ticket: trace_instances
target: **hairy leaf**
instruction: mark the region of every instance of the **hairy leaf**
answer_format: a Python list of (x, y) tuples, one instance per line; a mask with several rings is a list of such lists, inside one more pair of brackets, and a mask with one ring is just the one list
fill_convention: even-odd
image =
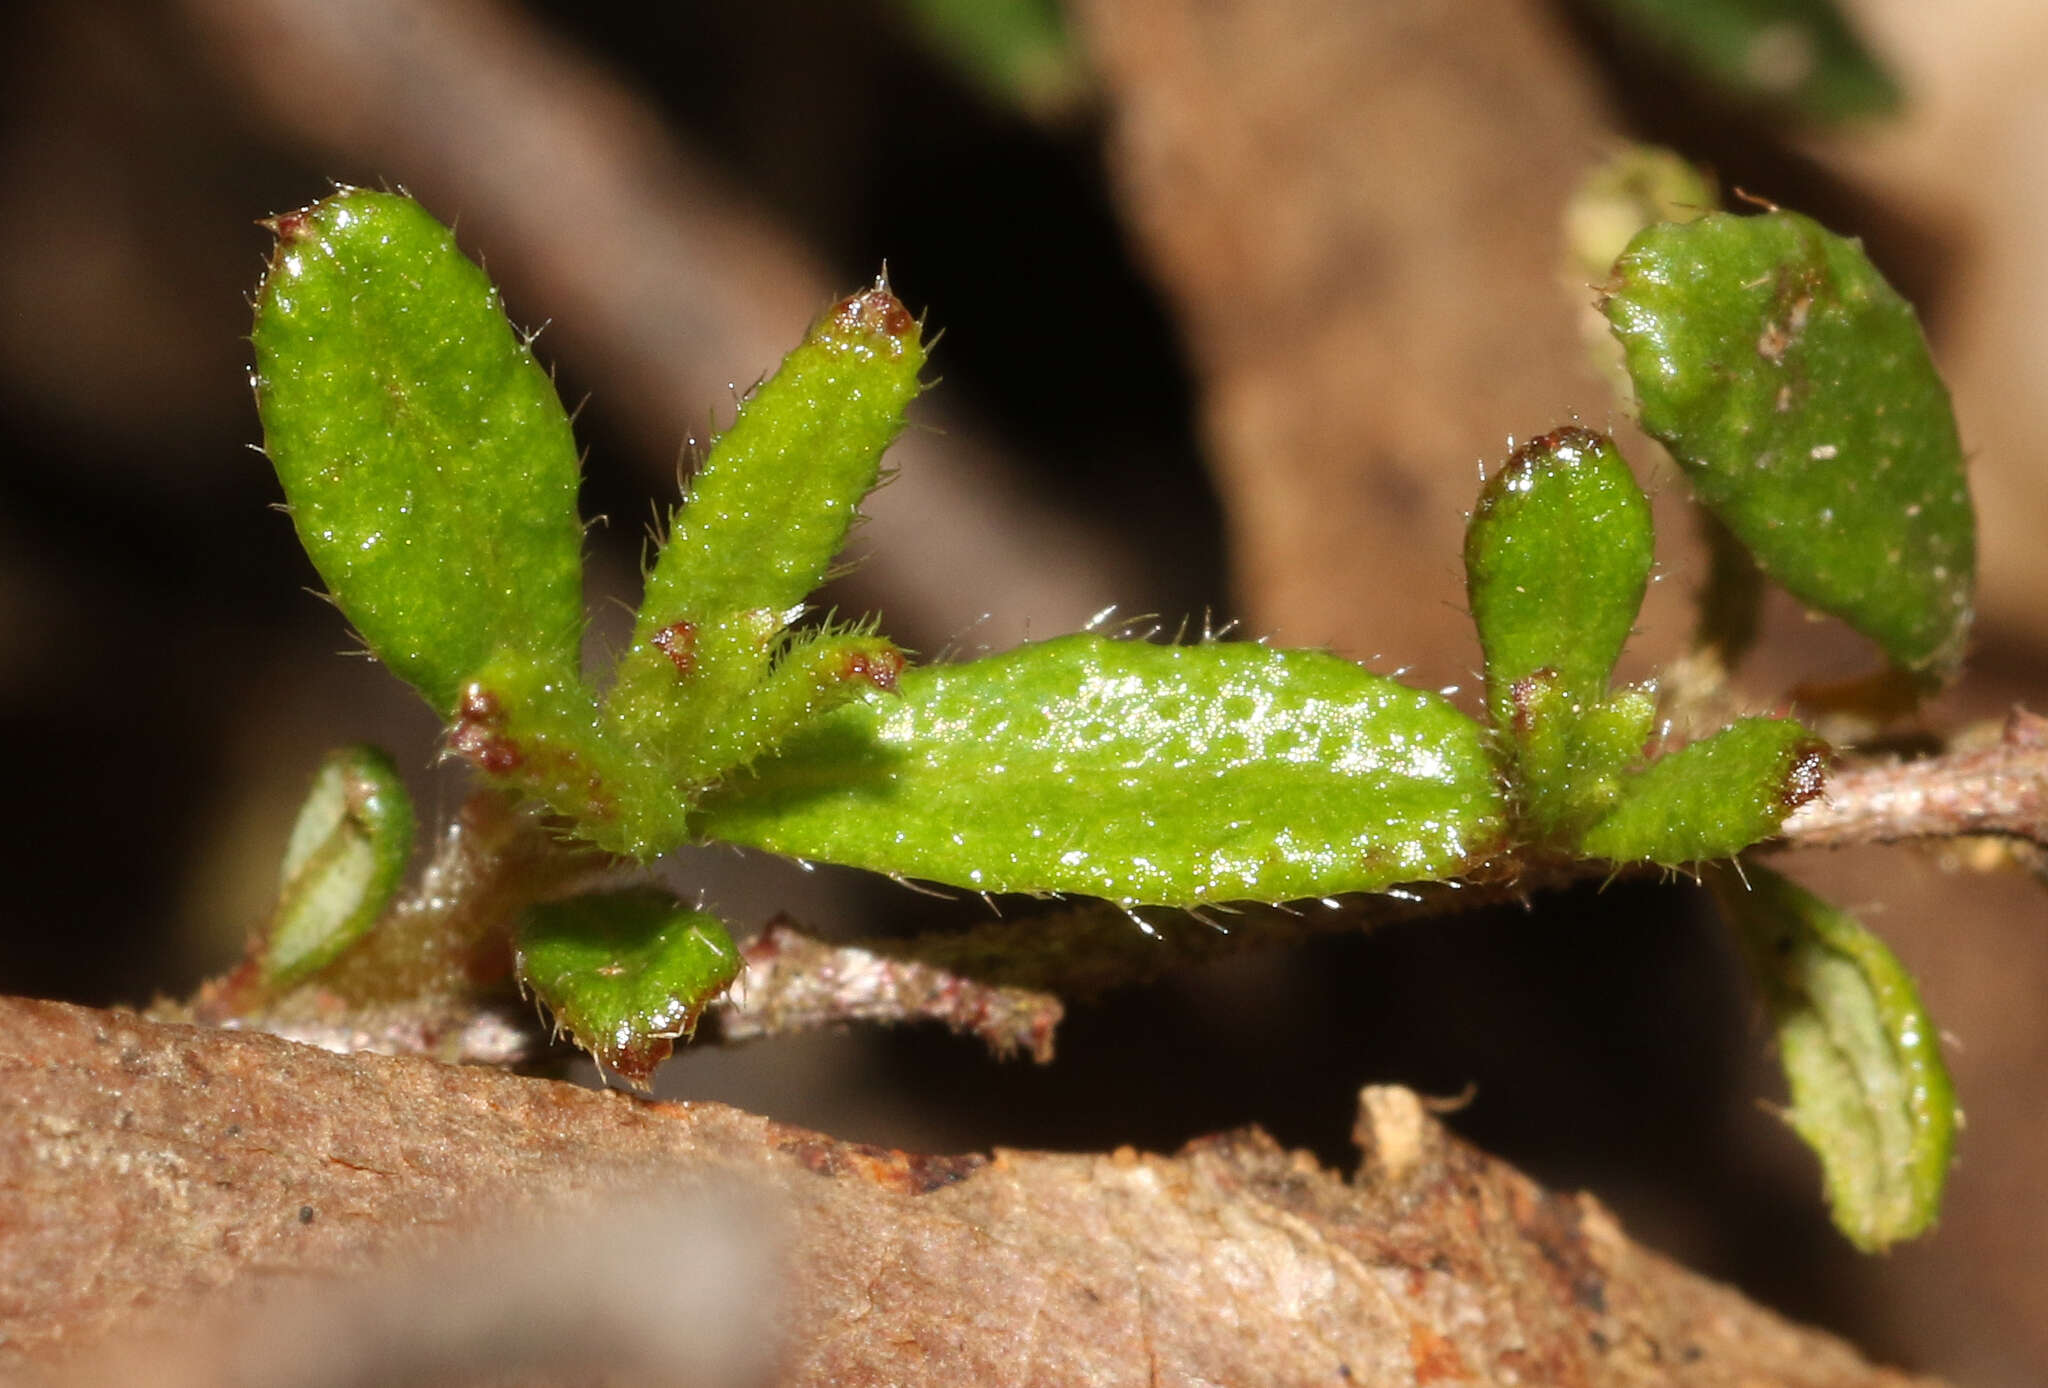
[(1468, 598), (1482, 643), (1489, 714), (1513, 755), (1518, 828), (1538, 843), (1562, 841), (1612, 803), (1621, 771), (1641, 759), (1651, 707), (1647, 696), (1635, 693), (1613, 708), (1607, 703), (1609, 674), (1635, 622), (1647, 586), (1654, 550), (1649, 504), (1611, 440), (1582, 428), (1565, 428), (1533, 440), (1515, 451), (1483, 488), (1467, 529), (1465, 548)]
[(664, 890), (648, 887), (585, 894), (529, 908), (517, 930), (516, 972), (523, 987), (530, 989), (562, 1028), (602, 1065), (642, 1088), (679, 1039), (691, 1036), (705, 1007), (722, 995), (739, 974), (741, 958), (722, 924), (707, 912), (685, 908)]
[(1448, 704), (1325, 653), (1236, 644), (1166, 647), (1078, 634), (961, 665), (905, 669), (898, 698), (878, 693), (839, 710), (705, 802), (701, 832), (715, 838), (979, 890), (1083, 892), (1127, 904), (1189, 905), (1211, 901), (1292, 899), (1455, 875), (1497, 848), (1504, 832), (1502, 800), (1480, 728)]
[(1891, 113), (1902, 99), (1897, 83), (1863, 44), (1834, 0), (1598, 0), (1614, 21), (1736, 96), (1823, 121), (1839, 121)]
[(901, 429), (925, 357), (916, 320), (883, 285), (834, 304), (772, 376), (743, 401), (733, 427), (718, 439), (695, 476), (648, 582), (639, 621), (649, 633), (676, 621), (714, 620), (750, 610), (780, 615), (805, 601), (843, 546), (862, 498), (876, 485), (883, 451)]
[(1746, 883), (1731, 870), (1716, 871), (1709, 880), (1735, 926), (1773, 1013), (1793, 1106), (1787, 1120), (1822, 1161), (1826, 1193), (1836, 1225), (1860, 1250), (1876, 1251), (1925, 1231), (1937, 1217), (1960, 1118), (1935, 1027), (1925, 1013), (1910, 975), (1887, 947), (1853, 918), (1769, 869), (1749, 866)]
[(1468, 598), (1484, 651), (1488, 706), (1498, 728), (1509, 729), (1514, 719), (1513, 685), (1543, 668), (1554, 672), (1558, 688), (1572, 701), (1590, 704), (1605, 696), (1608, 676), (1634, 624), (1647, 586), (1653, 554), (1653, 533), (1648, 502), (1610, 439), (1574, 426), (1535, 439), (1516, 450), (1484, 486), (1468, 527), (1465, 546)]
[[(805, 639), (797, 662), (784, 632), (845, 542), (861, 499), (877, 484), (883, 452), (900, 430), (924, 357), (916, 320), (880, 284), (834, 304), (768, 380), (743, 401), (733, 428), (717, 440), (694, 479), (650, 574), (633, 638), (605, 701), (605, 724), (615, 739), (633, 745), (671, 787), (669, 801), (692, 800), (703, 787), (867, 686), (869, 670), (902, 663), (892, 646), (873, 635), (838, 634), (839, 659)], [(857, 659), (849, 641), (872, 659)]]
[(1655, 698), (1648, 689), (1631, 687), (1591, 706), (1570, 699), (1554, 672), (1546, 668), (1517, 683), (1513, 691), (1514, 806), (1518, 830), (1532, 842), (1576, 850), (1578, 834), (1606, 813), (1624, 792), (1626, 774), (1643, 763), (1656, 711)]
[(1855, 244), (1794, 213), (1749, 217), (1720, 214), (1644, 230), (1620, 260), (1605, 312), (1624, 347), (1644, 427), (1669, 447), (1705, 503), (1752, 552), (1767, 573), (1805, 602), (1849, 621), (1906, 668), (1947, 674), (1961, 657), (1970, 619), (1975, 560), (1974, 522), (1953, 413), (1910, 306), (1889, 287)]
[(1579, 846), (1584, 854), (1620, 863), (1641, 861), (1675, 866), (1731, 857), (1744, 848), (1775, 836), (1791, 811), (1820, 793), (1828, 748), (1792, 719), (1749, 718), (1654, 762), (1625, 782), (1616, 806), (1582, 835)]
[(395, 893), (412, 851), (416, 827), (411, 801), (389, 756), (374, 747), (355, 746), (331, 753), (321, 765), (292, 830), (282, 864), (279, 900), (257, 958), (265, 986), (281, 990), (308, 978), (339, 957), (374, 926)]
[(304, 546), (344, 612), (383, 662), (418, 688), (443, 717), (452, 715), (463, 681), (501, 647), (573, 676), (583, 627), (576, 449), (550, 379), (508, 324), (487, 276), (460, 253), (450, 232), (407, 197), (346, 188), (301, 211), (272, 219), (278, 242), (258, 297), (254, 336), (257, 393), (267, 447)]

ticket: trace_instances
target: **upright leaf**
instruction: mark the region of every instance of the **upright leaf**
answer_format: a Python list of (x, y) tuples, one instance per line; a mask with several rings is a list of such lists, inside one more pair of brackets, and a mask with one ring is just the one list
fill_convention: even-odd
[(461, 254), (450, 232), (407, 197), (346, 188), (306, 209), (272, 219), (277, 245), (258, 296), (254, 335), (256, 388), (266, 441), (301, 541), (344, 612), (383, 662), (418, 688), (442, 717), (453, 716), (464, 681), (501, 647), (531, 662), (574, 675), (583, 625), (576, 449), (551, 381), (503, 315), (497, 293), (482, 271)]
[(1794, 213), (1749, 217), (1722, 214), (1645, 229), (1619, 261), (1604, 311), (1623, 344), (1644, 427), (1668, 446), (1704, 501), (1755, 555), (1766, 572), (1806, 603), (1845, 619), (1908, 669), (1947, 674), (1961, 657), (1970, 620), (1975, 561), (1974, 522), (1953, 413), (1911, 308), (1882, 279), (1858, 246)]
[(883, 284), (835, 303), (770, 378), (744, 399), (732, 428), (719, 437), (691, 483), (647, 585), (640, 623), (651, 631), (675, 621), (697, 621), (757, 610), (780, 614), (801, 603), (818, 586), (845, 541), (861, 500), (877, 483), (883, 451), (901, 429), (925, 357), (916, 320)]
[(1486, 481), (1466, 533), (1467, 592), (1484, 653), (1488, 708), (1499, 728), (1513, 725), (1515, 683), (1543, 669), (1554, 672), (1559, 689), (1570, 701), (1590, 705), (1604, 697), (1610, 672), (1632, 628), (1647, 588), (1654, 545), (1649, 503), (1610, 439), (1575, 426), (1536, 438), (1520, 448)]
[(257, 957), (264, 985), (280, 990), (307, 979), (342, 955), (374, 926), (395, 893), (413, 849), (415, 822), (411, 801), (389, 757), (373, 747), (357, 746), (331, 753), (323, 763), (294, 824), (281, 867), (279, 901)]
[(1610, 701), (1608, 678), (1633, 625), (1646, 589), (1654, 551), (1649, 503), (1610, 440), (1589, 430), (1566, 427), (1525, 444), (1485, 483), (1468, 527), (1465, 546), (1468, 598), (1482, 644), (1489, 712), (1514, 761), (1517, 827), (1532, 840), (1567, 847), (1573, 834), (1612, 803), (1622, 771), (1641, 759), (1655, 705), (1645, 691), (1627, 691)]
[[(615, 738), (631, 744), (671, 788), (670, 801), (689, 801), (697, 790), (865, 687), (867, 670), (901, 665), (895, 648), (872, 634), (834, 637), (849, 659), (819, 660), (811, 642), (790, 643), (783, 634), (843, 546), (861, 500), (878, 482), (883, 452), (902, 427), (924, 357), (917, 322), (882, 284), (835, 303), (773, 374), (743, 401), (732, 429), (718, 439), (695, 476), (650, 574), (631, 645), (622, 657), (605, 705), (606, 723)], [(800, 648), (803, 668), (782, 665)], [(817, 677), (843, 669), (838, 681)]]
[(1325, 653), (1236, 644), (1166, 647), (1077, 634), (962, 665), (905, 669), (896, 696), (876, 693), (839, 710), (706, 800), (699, 830), (709, 837), (978, 890), (1088, 893), (1128, 904), (1191, 905), (1209, 901), (1294, 899), (1457, 875), (1497, 848), (1505, 832), (1503, 805), (1481, 729), (1449, 704)]
[(1912, 978), (1889, 949), (1852, 917), (1770, 870), (1749, 865), (1744, 878), (1725, 868), (1710, 876), (1717, 898), (1735, 926), (1773, 1015), (1792, 1102), (1787, 1120), (1822, 1161), (1826, 1194), (1837, 1226), (1860, 1250), (1876, 1251), (1925, 1231), (1937, 1217), (1960, 1119), (1936, 1029), (1920, 1003)]

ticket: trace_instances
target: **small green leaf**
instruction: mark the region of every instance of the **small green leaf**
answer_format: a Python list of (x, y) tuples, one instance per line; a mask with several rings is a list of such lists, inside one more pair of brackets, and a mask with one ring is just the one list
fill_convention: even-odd
[[(843, 546), (861, 500), (877, 483), (883, 452), (902, 427), (924, 357), (916, 321), (883, 285), (837, 303), (741, 406), (733, 428), (717, 440), (676, 513), (647, 585), (634, 635), (604, 703), (607, 734), (655, 766), (670, 789), (666, 801), (685, 810), (700, 790), (866, 685), (866, 668), (856, 659), (818, 658), (807, 637), (793, 645), (783, 634)], [(897, 659), (885, 641), (861, 636), (877, 660)], [(838, 671), (837, 688), (818, 686), (815, 677)]]
[(1855, 919), (1772, 871), (1749, 865), (1746, 882), (1726, 868), (1710, 876), (1717, 898), (1734, 924), (1771, 1009), (1793, 1104), (1787, 1120), (1822, 1161), (1826, 1194), (1836, 1225), (1858, 1248), (1870, 1253), (1926, 1231), (1938, 1214), (1960, 1118), (1935, 1027), (1923, 1009), (1911, 977), (1890, 950)]
[(897, 5), (914, 24), (930, 47), (963, 75), (992, 96), (1012, 102), (1042, 120), (1071, 115), (1087, 93), (1088, 79), (1081, 59), (1068, 35), (1057, 0), (897, 0)]
[(1975, 560), (1974, 521), (1952, 409), (1911, 309), (1885, 282), (1855, 244), (1794, 213), (1751, 217), (1720, 214), (1643, 231), (1620, 260), (1604, 312), (1624, 346), (1644, 428), (1668, 446), (1703, 500), (1753, 553), (1768, 574), (1808, 604), (1843, 618), (1910, 670), (1948, 673), (1962, 654), (1971, 615)]
[(861, 500), (877, 483), (882, 454), (903, 426), (905, 409), (918, 390), (917, 373), (925, 360), (917, 322), (883, 284), (834, 304), (772, 376), (743, 401), (733, 427), (718, 439), (692, 481), (648, 582), (639, 624), (646, 635), (677, 621), (700, 622), (754, 610), (780, 616), (802, 603), (819, 584), (844, 543)]
[(267, 445), (303, 545), (345, 613), (383, 663), (417, 687), (441, 716), (452, 716), (463, 682), (501, 647), (574, 676), (583, 626), (576, 447), (551, 381), (503, 316), (497, 293), (480, 269), (461, 255), (451, 234), (409, 198), (347, 188), (309, 207), (272, 220), (278, 243), (258, 297), (254, 336), (257, 394)]
[(1654, 705), (1645, 691), (1630, 691), (1610, 703), (1608, 679), (1637, 616), (1648, 582), (1654, 542), (1648, 501), (1609, 439), (1583, 428), (1565, 428), (1526, 443), (1485, 483), (1468, 527), (1465, 547), (1468, 599), (1484, 650), (1488, 711), (1514, 758), (1516, 814), (1519, 832), (1536, 843), (1563, 843), (1613, 803), (1622, 771), (1640, 761)]
[(1749, 718), (1654, 762), (1625, 782), (1618, 803), (1579, 839), (1583, 854), (1620, 863), (1644, 861), (1672, 867), (1725, 858), (1777, 834), (1787, 814), (1820, 793), (1829, 748), (1796, 721), (1772, 718)]
[(346, 952), (376, 924), (396, 891), (412, 851), (416, 825), (410, 799), (391, 760), (376, 747), (358, 746), (335, 751), (324, 760), (295, 822), (282, 863), (279, 901), (257, 957), (264, 986), (279, 991), (311, 977)]
[(1647, 586), (1655, 546), (1648, 502), (1610, 439), (1575, 426), (1540, 437), (1518, 448), (1484, 486), (1467, 530), (1465, 549), (1468, 596), (1484, 653), (1488, 707), (1497, 727), (1509, 729), (1514, 717), (1513, 685), (1543, 668), (1554, 672), (1559, 689), (1572, 701), (1592, 704), (1604, 697), (1610, 672), (1634, 624)]
[(740, 972), (741, 958), (722, 924), (708, 913), (683, 907), (664, 890), (647, 887), (581, 895), (529, 908), (518, 924), (516, 970), (522, 986), (531, 990), (578, 1046), (633, 1085), (644, 1088), (677, 1039), (691, 1036), (704, 1009), (725, 992)]
[(1842, 121), (1891, 113), (1902, 101), (1897, 83), (1862, 42), (1833, 0), (1598, 0), (1617, 25), (1658, 47), (1733, 95), (1820, 121)]
[(1513, 689), (1514, 711), (1511, 732), (1515, 761), (1513, 797), (1518, 829), (1532, 843), (1575, 849), (1578, 834), (1610, 809), (1625, 790), (1625, 774), (1642, 763), (1656, 712), (1656, 700), (1647, 688), (1627, 688), (1591, 706), (1573, 701), (1554, 672), (1545, 668), (1518, 682)]
[(1495, 850), (1504, 836), (1504, 808), (1481, 728), (1442, 699), (1401, 685), (1327, 653), (1235, 643), (1172, 648), (1078, 634), (961, 665), (905, 669), (898, 697), (877, 693), (839, 710), (706, 800), (700, 830), (710, 837), (984, 891), (1084, 892), (1127, 904), (1191, 905), (1211, 901), (1293, 899), (1454, 876)]

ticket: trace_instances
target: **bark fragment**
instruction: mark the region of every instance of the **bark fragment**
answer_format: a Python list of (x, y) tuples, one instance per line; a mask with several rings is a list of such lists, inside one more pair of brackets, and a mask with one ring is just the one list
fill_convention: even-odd
[[(95, 1354), (180, 1330), (152, 1362), (167, 1377), (189, 1362), (213, 1363), (271, 1318), (323, 1300), (343, 1315), (384, 1286), (422, 1318), (436, 1310), (436, 1283), (393, 1270), (540, 1214), (741, 1184), (762, 1204), (763, 1238), (788, 1238), (777, 1383), (1425, 1383), (1894, 1385), (1908, 1382), (1634, 1246), (1591, 1197), (1553, 1195), (1450, 1137), (1406, 1090), (1368, 1090), (1359, 1130), (1369, 1156), (1355, 1184), (1251, 1130), (1202, 1139), (1175, 1155), (996, 1152), (989, 1158), (928, 1158), (847, 1144), (713, 1104), (661, 1104), (417, 1059), (332, 1055), (262, 1035), (166, 1025), (54, 1003), (0, 999), (0, 1371), (66, 1366), (82, 1382)], [(615, 1226), (596, 1218), (557, 1225), (567, 1266)], [(571, 1277), (554, 1288), (569, 1307), (590, 1291)], [(263, 1316), (229, 1318), (262, 1296)], [(532, 1274), (503, 1263), (507, 1284)], [(627, 1368), (591, 1363), (594, 1378)]]

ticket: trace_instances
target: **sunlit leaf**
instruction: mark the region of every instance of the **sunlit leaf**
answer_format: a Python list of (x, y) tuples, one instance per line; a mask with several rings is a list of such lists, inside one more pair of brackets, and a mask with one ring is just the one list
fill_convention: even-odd
[(266, 444), (303, 545), (350, 621), (386, 665), (417, 687), (441, 716), (451, 716), (464, 680), (501, 647), (573, 677), (583, 625), (576, 447), (550, 378), (506, 320), (491, 282), (457, 247), (452, 234), (407, 197), (347, 188), (299, 212), (272, 219), (277, 245), (258, 296), (254, 335), (257, 391)]
[(715, 838), (979, 890), (1082, 892), (1125, 903), (1188, 905), (1210, 901), (1291, 899), (1452, 876), (1495, 849), (1504, 831), (1502, 799), (1480, 727), (1439, 697), (1413, 690), (1329, 654), (1238, 644), (1167, 647), (1080, 634), (969, 663), (904, 670), (898, 697), (877, 693), (838, 711), (707, 801), (700, 831)]

